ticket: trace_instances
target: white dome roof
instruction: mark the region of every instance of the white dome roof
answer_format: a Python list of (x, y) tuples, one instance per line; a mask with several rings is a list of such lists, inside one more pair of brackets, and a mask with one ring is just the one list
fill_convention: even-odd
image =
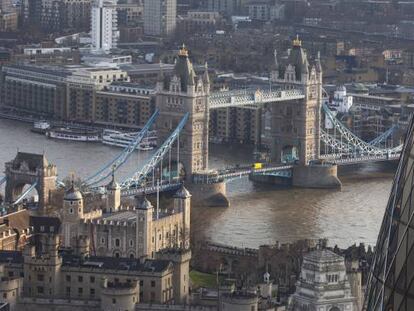
[(72, 185), (70, 189), (66, 192), (64, 196), (64, 200), (75, 201), (84, 199), (80, 191), (78, 190)]

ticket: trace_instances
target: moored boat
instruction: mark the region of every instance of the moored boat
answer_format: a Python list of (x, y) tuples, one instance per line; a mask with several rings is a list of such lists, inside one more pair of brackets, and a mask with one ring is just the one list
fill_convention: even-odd
[[(103, 130), (102, 143), (108, 145), (123, 148), (125, 148), (135, 141), (135, 139), (139, 132), (132, 132), (124, 133), (119, 131), (113, 130)], [(156, 146), (156, 142), (157, 138), (154, 131), (149, 131), (146, 137), (144, 137), (140, 144), (136, 147), (137, 150), (148, 151), (154, 149)]]
[(52, 128), (46, 132), (47, 137), (55, 139), (67, 140), (72, 141), (93, 142), (97, 142), (102, 141), (100, 132), (96, 130), (73, 128), (65, 127), (67, 128)]

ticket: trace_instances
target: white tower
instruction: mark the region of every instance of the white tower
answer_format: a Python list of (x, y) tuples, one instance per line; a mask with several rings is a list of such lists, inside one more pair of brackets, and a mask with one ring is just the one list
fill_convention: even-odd
[(116, 8), (117, 0), (95, 0), (92, 8), (91, 17), (92, 41), (92, 51), (96, 53), (109, 53), (111, 49), (116, 48), (119, 35), (117, 27), (117, 12)]

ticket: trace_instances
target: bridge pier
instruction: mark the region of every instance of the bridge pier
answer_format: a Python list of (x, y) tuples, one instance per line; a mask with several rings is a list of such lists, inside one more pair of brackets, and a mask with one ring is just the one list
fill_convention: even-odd
[(323, 164), (314, 164), (306, 166), (294, 166), (292, 175), (293, 179), (291, 184), (296, 187), (311, 188), (341, 188), (342, 184), (337, 175), (337, 164), (325, 163)]
[(226, 182), (215, 182), (217, 183), (201, 184), (186, 184), (186, 186), (192, 195), (192, 204), (199, 206), (214, 207), (229, 207), (230, 203), (226, 196)]

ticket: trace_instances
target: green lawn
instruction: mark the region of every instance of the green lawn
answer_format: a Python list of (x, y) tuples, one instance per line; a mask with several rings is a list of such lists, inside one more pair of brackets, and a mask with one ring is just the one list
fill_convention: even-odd
[(216, 276), (215, 274), (210, 274), (201, 272), (194, 270), (193, 269), (190, 273), (190, 278), (194, 289), (201, 287), (210, 288), (215, 288), (217, 287)]

